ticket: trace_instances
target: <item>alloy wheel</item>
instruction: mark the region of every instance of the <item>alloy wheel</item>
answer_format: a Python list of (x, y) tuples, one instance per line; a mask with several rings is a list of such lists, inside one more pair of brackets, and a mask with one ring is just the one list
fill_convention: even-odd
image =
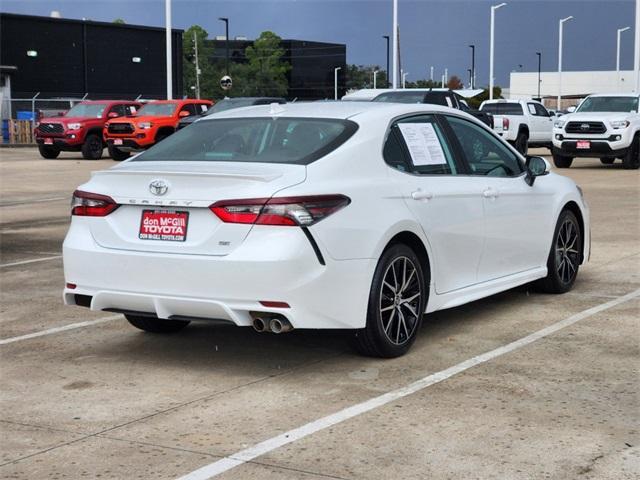
[(420, 310), (422, 291), (421, 284), (418, 278), (419, 273), (411, 259), (404, 256), (399, 256), (392, 261), (385, 271), (380, 291), (379, 311), (384, 333), (390, 342), (396, 345), (402, 345), (411, 339), (422, 314)]
[(564, 284), (569, 284), (573, 279), (577, 272), (579, 264), (579, 257), (578, 244), (579, 234), (576, 224), (570, 219), (566, 219), (561, 226), (559, 230), (555, 248), (556, 261), (556, 265), (558, 276)]

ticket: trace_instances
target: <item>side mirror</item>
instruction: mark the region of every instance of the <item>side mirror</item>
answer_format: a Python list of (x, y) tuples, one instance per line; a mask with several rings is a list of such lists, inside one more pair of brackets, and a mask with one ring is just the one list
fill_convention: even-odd
[(190, 112), (186, 111), (187, 110), (183, 110), (179, 112), (179, 117), (182, 118), (190, 116)]
[(108, 113), (108, 118), (118, 118), (120, 116), (117, 112), (113, 111)]
[(576, 108), (575, 106), (571, 106), (567, 108), (567, 112), (570, 113), (571, 113), (575, 112)]
[(547, 175), (550, 171), (551, 168), (549, 163), (544, 158), (537, 156), (526, 156), (526, 164), (527, 172), (525, 178), (526, 183), (530, 186), (533, 186), (536, 177)]

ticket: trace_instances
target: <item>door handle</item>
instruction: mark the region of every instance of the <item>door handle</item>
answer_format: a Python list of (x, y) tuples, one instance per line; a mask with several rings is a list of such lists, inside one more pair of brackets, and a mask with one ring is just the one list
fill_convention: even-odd
[(499, 196), (499, 192), (498, 191), (494, 189), (489, 187), (490, 188), (486, 188), (482, 193), (483, 197), (486, 198), (496, 198)]
[(433, 197), (433, 193), (420, 190), (418, 190), (411, 193), (411, 198), (415, 200), (431, 200)]

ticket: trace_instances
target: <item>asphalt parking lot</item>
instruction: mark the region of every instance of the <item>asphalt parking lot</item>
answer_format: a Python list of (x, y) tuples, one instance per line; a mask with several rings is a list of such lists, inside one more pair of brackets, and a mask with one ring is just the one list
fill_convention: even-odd
[(0, 477), (11, 479), (51, 478), (152, 479), (176, 478), (196, 472), (191, 478), (252, 479), (472, 479), (636, 479), (640, 473), (640, 214), (640, 173), (594, 160), (576, 160), (566, 174), (581, 184), (592, 211), (592, 254), (590, 263), (581, 269), (574, 291), (561, 296), (543, 295), (524, 286), (469, 305), (429, 315), (413, 349), (401, 359), (381, 360), (359, 357), (351, 351), (343, 334), (296, 331), (287, 335), (257, 334), (254, 330), (197, 324), (173, 336), (148, 335), (129, 326), (122, 316), (61, 305), (63, 283), (61, 245), (68, 225), (70, 193), (95, 170), (113, 166), (112, 160), (86, 161), (77, 154), (62, 154), (58, 160), (42, 160), (35, 149), (1, 149), (0, 154), (0, 316), (0, 399)]

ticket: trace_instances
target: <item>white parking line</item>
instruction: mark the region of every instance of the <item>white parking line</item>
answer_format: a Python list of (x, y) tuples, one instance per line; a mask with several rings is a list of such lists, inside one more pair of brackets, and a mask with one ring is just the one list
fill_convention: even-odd
[(0, 341), (0, 345), (4, 345), (39, 337), (75, 329), (96, 325), (122, 318), (122, 315), (112, 315), (114, 316), (105, 317), (91, 321), (87, 321), (70, 324), (24, 335), (2, 339)]
[(62, 258), (62, 255), (57, 255), (55, 256), (45, 257), (41, 258), (26, 260), (15, 262), (3, 264), (0, 264), (0, 268), (4, 268), (9, 267), (23, 265), (40, 262), (52, 260)]
[(177, 479), (179, 480), (207, 480), (290, 443), (355, 417), (422, 390), (476, 366), (528, 345), (591, 316), (640, 296), (640, 288), (628, 294), (578, 313), (513, 342), (462, 362), (445, 370), (432, 374), (406, 386), (347, 408), (276, 436), (203, 467)]
[(0, 203), (0, 207), (18, 206), (36, 203), (41, 203), (52, 202), (56, 201), (69, 200), (70, 199), (69, 195), (64, 197), (41, 198), (35, 199), (30, 199), (18, 200)]

